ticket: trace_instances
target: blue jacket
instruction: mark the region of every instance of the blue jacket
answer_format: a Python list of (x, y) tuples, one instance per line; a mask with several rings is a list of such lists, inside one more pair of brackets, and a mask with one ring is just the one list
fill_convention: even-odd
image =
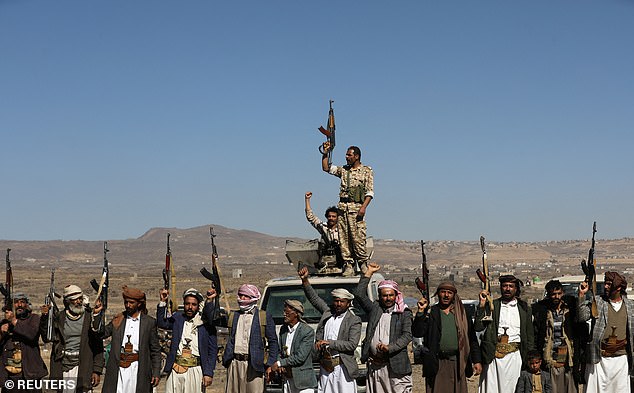
[[(253, 317), (250, 335), (249, 346), (249, 362), (253, 369), (260, 373), (264, 373), (267, 368), (277, 361), (279, 350), (278, 341), (274, 321), (268, 313), (266, 319), (265, 334), (268, 345), (268, 358), (265, 364), (264, 360), (265, 350), (260, 331), (259, 310), (256, 306), (253, 310)], [(234, 357), (235, 337), (235, 329), (232, 328), (224, 351), (222, 363), (224, 367), (228, 368)], [(211, 321), (211, 315), (213, 315), (213, 310), (212, 303), (208, 303), (205, 307), (203, 312)], [(237, 326), (239, 316), (241, 312), (232, 312), (232, 327)]]
[[(165, 307), (157, 306), (157, 326), (162, 329), (172, 330), (172, 337), (170, 351), (167, 357), (164, 372), (169, 374), (172, 369), (179, 346), (183, 331), (183, 327), (185, 322), (185, 316), (180, 310), (166, 318)], [(218, 349), (215, 327), (205, 324), (198, 326), (198, 348), (200, 356), (203, 375), (213, 377), (216, 364)]]

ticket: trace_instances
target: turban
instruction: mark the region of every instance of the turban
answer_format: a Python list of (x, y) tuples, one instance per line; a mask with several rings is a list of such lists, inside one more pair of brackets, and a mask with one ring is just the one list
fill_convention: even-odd
[(183, 299), (184, 299), (189, 296), (195, 297), (199, 303), (203, 300), (203, 296), (202, 295), (199, 291), (194, 288), (188, 288), (183, 294)]
[(64, 288), (64, 292), (63, 296), (65, 300), (69, 300), (70, 301), (75, 300), (79, 298), (83, 298), (83, 293), (80, 287), (76, 285), (70, 285), (65, 286)]
[[(256, 305), (261, 296), (260, 292), (255, 285), (248, 284), (244, 284), (239, 287), (238, 292), (238, 303), (241, 310), (244, 311), (250, 310), (252, 308)], [(240, 295), (244, 295), (249, 297), (251, 299), (245, 300), (240, 299)]]
[(623, 292), (627, 287), (627, 282), (625, 278), (623, 276), (616, 272), (607, 272), (606, 271), (604, 280), (606, 281), (610, 281), (612, 282), (611, 291), (612, 292), (616, 291), (617, 289)]
[(457, 289), (453, 283), (448, 281), (447, 282), (443, 282), (438, 286), (435, 294), (437, 295), (438, 294), (440, 290), (449, 290), (453, 292), (455, 294), (457, 294)]
[(29, 297), (24, 293), (22, 292), (16, 292), (16, 293), (12, 295), (14, 303), (17, 300), (24, 300), (28, 303), (30, 303)]
[(142, 291), (139, 289), (135, 288), (131, 288), (126, 285), (125, 285), (121, 288), (123, 289), (122, 294), (124, 299), (130, 299), (145, 303), (146, 299), (146, 294)]
[(291, 308), (300, 314), (300, 318), (304, 313), (304, 309), (303, 305), (300, 301), (292, 299), (287, 299), (289, 300), (285, 300), (285, 305)]
[(515, 284), (516, 288), (516, 292), (515, 296), (519, 298), (521, 291), (521, 286), (523, 286), (523, 282), (519, 279), (517, 278), (513, 275), (503, 275), (499, 277), (500, 286), (501, 284), (510, 282)]
[(331, 291), (331, 295), (335, 298), (345, 299), (352, 300), (354, 299), (354, 295), (347, 290), (343, 288), (338, 288)]
[(500, 284), (504, 283), (511, 282), (515, 283), (518, 287), (523, 285), (523, 282), (517, 278), (513, 275), (503, 275), (499, 277), (499, 280)]
[(398, 285), (395, 281), (389, 280), (384, 280), (379, 282), (378, 289), (390, 289), (394, 290), (396, 294), (395, 307), (394, 312), (403, 312), (406, 307), (403, 297), (402, 293), (398, 289)]

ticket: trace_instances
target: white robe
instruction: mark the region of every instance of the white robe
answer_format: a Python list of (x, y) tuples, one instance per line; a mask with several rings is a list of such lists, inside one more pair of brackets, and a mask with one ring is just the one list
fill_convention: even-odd
[[(322, 367), (320, 367), (320, 373), (318, 389), (318, 393), (357, 393), (357, 387), (354, 379), (350, 378), (344, 365), (342, 364), (335, 366), (333, 371), (329, 373)], [(333, 341), (337, 340), (342, 322), (347, 312), (337, 317), (332, 317), (328, 319), (324, 327), (324, 340)]]
[(599, 363), (587, 365), (587, 383), (585, 389), (585, 393), (613, 393), (630, 392), (630, 379), (628, 373), (628, 366), (627, 355), (613, 357), (603, 357)]

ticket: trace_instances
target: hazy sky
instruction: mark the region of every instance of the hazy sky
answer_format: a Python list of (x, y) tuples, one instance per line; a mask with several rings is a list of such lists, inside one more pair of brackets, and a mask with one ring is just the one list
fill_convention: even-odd
[(334, 100), (338, 138), (334, 162), (342, 163), (347, 145), (361, 146), (363, 162), (375, 169), (375, 198), (367, 211), (368, 233), (379, 238), (477, 240), (481, 234), (493, 241), (523, 241), (589, 238), (594, 219), (598, 222), (598, 238), (634, 237), (633, 127), (634, 121), (634, 2), (627, 0), (581, 1), (220, 1), (63, 1), (0, 0), (0, 207), (0, 239), (15, 240), (83, 239), (98, 240), (136, 238), (153, 226), (187, 228), (211, 223), (283, 236), (315, 236), (303, 215), (303, 192), (314, 191), (313, 205), (320, 214), (337, 199), (338, 179), (322, 172), (317, 147), (323, 140), (316, 127), (326, 122), (329, 98)]

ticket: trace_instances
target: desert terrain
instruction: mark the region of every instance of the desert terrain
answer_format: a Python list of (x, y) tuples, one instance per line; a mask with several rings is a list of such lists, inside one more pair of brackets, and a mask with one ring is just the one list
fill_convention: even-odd
[[(208, 226), (187, 229), (169, 228), (152, 228), (136, 239), (116, 240), (107, 239), (109, 251), (107, 255), (110, 272), (109, 315), (122, 311), (121, 285), (139, 287), (147, 293), (150, 312), (154, 311), (158, 300), (158, 292), (162, 285), (162, 272), (165, 262), (167, 232), (171, 234), (170, 245), (176, 272), (177, 294), (192, 286), (204, 291), (211, 284), (198, 272), (203, 266), (210, 269), (211, 251)], [(39, 308), (49, 287), (51, 269), (55, 267), (55, 286), (58, 293), (68, 284), (77, 284), (93, 299), (96, 293), (90, 288), (89, 281), (100, 278), (103, 262), (103, 241), (20, 241), (0, 240), (0, 250), (12, 249), (10, 254), (14, 278), (14, 289), (30, 296), (34, 308)], [(523, 298), (530, 301), (542, 297), (544, 284), (553, 277), (582, 274), (578, 263), (587, 256), (590, 239), (528, 243), (487, 241), (488, 260), (495, 294), (495, 278), (501, 274), (512, 273), (531, 285), (523, 289)], [(283, 251), (286, 239), (246, 230), (240, 230), (214, 225), (218, 253), (225, 294), (231, 307), (237, 307), (234, 290), (244, 282), (256, 284), (262, 289), (271, 278), (296, 275), (294, 266), (289, 264)], [(430, 271), (430, 283), (433, 289), (441, 281), (449, 279), (455, 281), (463, 299), (474, 299), (481, 287), (474, 271), (481, 266), (481, 251), (478, 239), (471, 241), (433, 241), (425, 243), (425, 250)], [(417, 298), (419, 294), (414, 284), (415, 277), (420, 276), (421, 253), (420, 242), (375, 239), (374, 261), (382, 265), (382, 274), (400, 283), (406, 297)], [(621, 271), (629, 280), (634, 280), (634, 238), (617, 239), (596, 239), (596, 256), (599, 274), (608, 270)], [(220, 364), (210, 392), (222, 392), (224, 384), (224, 371)], [(414, 376), (420, 380), (420, 367), (415, 367)], [(415, 382), (415, 391), (423, 391), (422, 384)], [(303, 239), (288, 238), (299, 242)], [(48, 353), (44, 346), (44, 357)]]

